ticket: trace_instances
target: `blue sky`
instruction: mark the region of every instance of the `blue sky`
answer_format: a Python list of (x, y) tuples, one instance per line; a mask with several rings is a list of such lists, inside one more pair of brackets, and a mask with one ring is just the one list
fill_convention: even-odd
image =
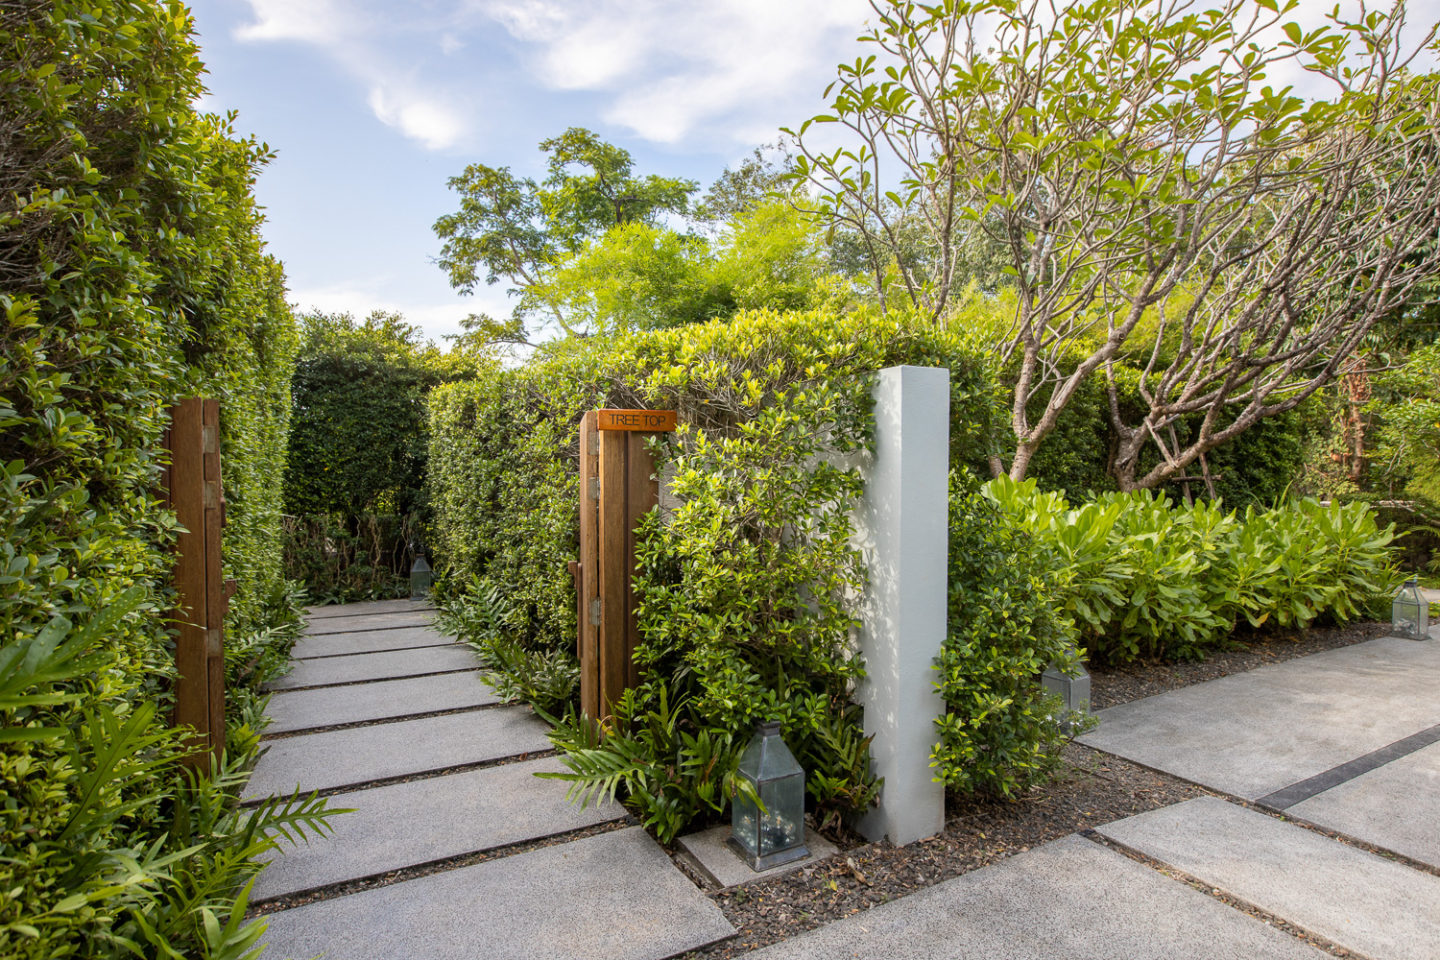
[(853, 59), (869, 8), (863, 0), (588, 0), (199, 0), (194, 7), (210, 91), (205, 109), (239, 111), (238, 129), (264, 140), (279, 153), (257, 184), (270, 250), (285, 263), (293, 302), (299, 307), (366, 313), (375, 308), (399, 310), (434, 338), (458, 331), (461, 318), (475, 310), (509, 314), (499, 286), (458, 297), (431, 259), (439, 250), (430, 224), (456, 204), (445, 180), (471, 162), (511, 166), (518, 174), (539, 175), (544, 164), (536, 143), (571, 126), (586, 126), (635, 155), (637, 172), (687, 176), (704, 185), (787, 126), (821, 111), (823, 90), (841, 59)]

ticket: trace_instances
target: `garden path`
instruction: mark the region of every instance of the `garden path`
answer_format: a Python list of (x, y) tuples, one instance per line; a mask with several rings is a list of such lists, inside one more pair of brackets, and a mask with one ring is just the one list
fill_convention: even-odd
[(250, 803), (274, 794), (319, 791), (336, 807), (354, 809), (333, 819), (334, 834), (278, 855), (258, 877), (253, 890), (255, 913), (269, 914), (265, 957), (277, 960), (323, 955), (341, 960), (457, 958), (602, 958), (660, 960), (733, 934), (722, 914), (618, 805), (577, 808), (565, 800), (565, 783), (535, 778), (535, 772), (559, 770), (541, 721), (526, 708), (506, 705), (482, 682), (473, 653), (429, 625), (433, 611), (407, 600), (313, 608), (294, 654), (295, 669), (274, 684), (264, 753), (243, 796)]
[(893, 960), (963, 960), (971, 958), (1270, 958), (1348, 956), (1385, 960), (1437, 960), (1440, 955), (1440, 703), (1440, 626), (1426, 642), (1385, 638), (1267, 666), (1104, 710), (1099, 728), (1081, 742), (1207, 786), (1218, 793), (1145, 813), (1062, 839), (749, 955), (759, 960), (811, 960), (854, 957)]

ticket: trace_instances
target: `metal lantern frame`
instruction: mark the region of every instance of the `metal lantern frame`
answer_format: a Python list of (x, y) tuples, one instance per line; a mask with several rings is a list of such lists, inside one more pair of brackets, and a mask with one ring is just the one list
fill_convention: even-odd
[(1090, 716), (1091, 686), (1090, 674), (1083, 664), (1077, 661), (1074, 666), (1074, 672), (1068, 673), (1053, 663), (1041, 673), (1042, 687), (1048, 692), (1062, 698), (1065, 713), (1059, 719), (1062, 728), (1068, 735), (1077, 725), (1077, 720)]
[(1392, 630), (1396, 636), (1416, 640), (1424, 640), (1429, 638), (1429, 603), (1420, 592), (1418, 580), (1411, 577), (1397, 591), (1392, 601)]
[(415, 602), (429, 599), (433, 582), (433, 572), (425, 556), (423, 548), (417, 545), (415, 549), (415, 556), (410, 573), (410, 599)]
[(740, 760), (738, 774), (752, 785), (761, 802), (759, 806), (749, 797), (738, 792), (732, 803), (732, 824), (730, 845), (753, 870), (759, 872), (809, 857), (809, 851), (805, 843), (804, 803), (805, 799), (805, 773), (782, 739), (778, 722), (761, 723)]

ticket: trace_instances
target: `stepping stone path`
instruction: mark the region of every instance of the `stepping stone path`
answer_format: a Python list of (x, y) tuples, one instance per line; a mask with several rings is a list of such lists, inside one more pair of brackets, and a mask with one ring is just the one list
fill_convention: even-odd
[(1068, 837), (753, 953), (756, 960), (920, 960), (1108, 958), (1323, 958), (1332, 954), (1382, 960), (1440, 960), (1440, 697), (1440, 629), (1426, 642), (1386, 638), (1268, 666), (1104, 710), (1099, 728), (1081, 742), (1228, 794), (1189, 800)]
[(283, 850), (256, 879), (251, 902), (268, 920), (266, 960), (323, 956), (341, 960), (427, 960), (445, 958), (573, 958), (660, 960), (734, 935), (720, 911), (616, 804), (578, 808), (565, 800), (566, 784), (534, 775), (564, 769), (551, 751), (544, 724), (527, 708), (506, 705), (480, 680), (474, 655), (430, 626), (433, 611), (406, 600), (312, 608), (292, 673), (274, 683), (264, 753), (244, 794), (245, 801), (320, 790), (333, 806), (355, 811), (332, 818), (333, 835)]

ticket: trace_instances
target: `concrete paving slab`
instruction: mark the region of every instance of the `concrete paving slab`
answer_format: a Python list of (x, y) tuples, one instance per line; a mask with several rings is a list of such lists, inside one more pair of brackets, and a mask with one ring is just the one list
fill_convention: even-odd
[(1100, 727), (1079, 739), (1082, 743), (1247, 799), (1256, 799), (1440, 723), (1440, 699), (1432, 696), (1440, 681), (1440, 644), (1383, 638), (1237, 674), (1100, 711)]
[(271, 698), (266, 712), (273, 722), (264, 730), (266, 735), (360, 722), (380, 720), (499, 703), (500, 699), (475, 671), (302, 690), (278, 691)]
[(1305, 829), (1213, 797), (1202, 797), (1099, 827), (1100, 833), (1353, 951), (1378, 960), (1434, 960), (1440, 956), (1440, 879)]
[(301, 960), (322, 954), (332, 960), (555, 960), (660, 960), (730, 936), (735, 932), (718, 908), (675, 868), (663, 851), (637, 826), (283, 911), (269, 916), (266, 958)]
[(266, 689), (278, 690), (375, 680), (396, 679), (409, 676), (477, 668), (479, 662), (471, 648), (456, 645), (330, 657), (296, 661), (290, 673), (267, 684)]
[(315, 605), (306, 608), (307, 617), (314, 619), (388, 613), (424, 611), (435, 609), (430, 601), (415, 601), (402, 598), (398, 599), (359, 602), (335, 605)]
[(278, 793), (290, 795), (298, 786), (303, 792), (359, 785), (371, 781), (497, 759), (550, 749), (546, 725), (525, 707), (501, 707), (490, 709), (310, 734), (270, 741), (243, 795), (247, 801)]
[(1289, 808), (1286, 813), (1440, 868), (1440, 744), (1434, 744), (1408, 756), (1396, 760)]
[(327, 618), (312, 619), (307, 623), (302, 632), (309, 635), (319, 635), (333, 633), (354, 632), (428, 625), (433, 619), (433, 611), (414, 611)]
[(747, 955), (759, 960), (995, 960), (1071, 960), (1078, 957), (1111, 960), (1251, 960), (1262, 957), (1271, 960), (1318, 960), (1325, 955), (1247, 915), (1104, 847), (1073, 835)]
[(332, 796), (330, 805), (355, 811), (335, 818), (333, 834), (275, 857), (256, 880), (252, 900), (256, 902), (468, 853), (549, 836), (624, 817), (624, 808), (611, 802), (582, 808), (566, 800), (567, 782), (536, 778), (538, 772), (560, 772), (566, 769), (556, 757), (535, 760)]
[(302, 636), (292, 650), (292, 658), (302, 659), (443, 645), (454, 643), (454, 639), (429, 626), (372, 631)]
[(690, 856), (703, 874), (707, 874), (721, 889), (768, 879), (810, 866), (838, 852), (838, 848), (819, 834), (806, 827), (806, 845), (810, 855), (806, 858), (758, 872), (754, 871), (727, 842), (731, 834), (730, 825), (720, 825), (677, 838), (676, 842), (683, 851)]

